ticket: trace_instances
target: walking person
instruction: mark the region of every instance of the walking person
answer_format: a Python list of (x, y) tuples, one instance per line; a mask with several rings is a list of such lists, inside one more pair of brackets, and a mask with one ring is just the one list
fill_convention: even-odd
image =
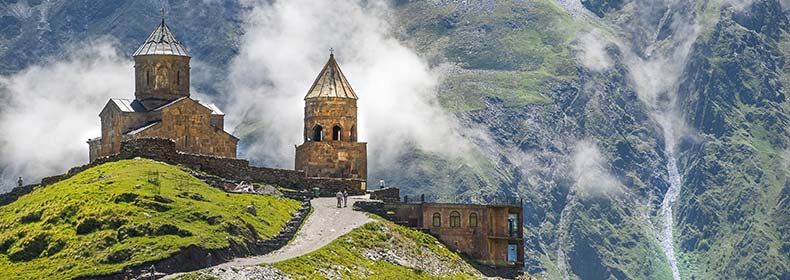
[(336, 193), (337, 203), (337, 207), (340, 208), (342, 207), (343, 192), (339, 191)]
[(343, 197), (344, 207), (347, 207), (348, 194), (347, 190), (344, 189), (343, 192)]

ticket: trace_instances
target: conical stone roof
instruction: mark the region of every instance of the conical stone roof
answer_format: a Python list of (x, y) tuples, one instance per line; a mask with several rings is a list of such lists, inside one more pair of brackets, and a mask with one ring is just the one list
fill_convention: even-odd
[(358, 99), (357, 95), (356, 95), (342, 72), (335, 59), (333, 54), (330, 54), (330, 58), (321, 71), (305, 97), (305, 100), (315, 98), (345, 98)]
[(161, 22), (140, 47), (134, 52), (133, 56), (154, 55), (170, 55), (191, 57), (186, 48), (177, 40), (170, 30), (163, 17)]

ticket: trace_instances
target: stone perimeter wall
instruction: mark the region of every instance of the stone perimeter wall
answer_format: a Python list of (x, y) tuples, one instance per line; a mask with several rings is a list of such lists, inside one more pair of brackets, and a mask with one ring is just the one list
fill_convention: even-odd
[(365, 193), (363, 180), (307, 177), (303, 171), (289, 170), (250, 166), (249, 161), (241, 159), (235, 159), (185, 153), (176, 151), (175, 142), (169, 139), (159, 138), (140, 138), (122, 142), (120, 152), (114, 155), (99, 158), (88, 164), (70, 169), (67, 173), (42, 179), (41, 185), (49, 185), (61, 181), (89, 168), (109, 162), (140, 157), (183, 166), (217, 176), (238, 181), (261, 182), (298, 190), (311, 190), (315, 187), (321, 188), (321, 196), (333, 196), (337, 191), (347, 189), (351, 195), (360, 195)]

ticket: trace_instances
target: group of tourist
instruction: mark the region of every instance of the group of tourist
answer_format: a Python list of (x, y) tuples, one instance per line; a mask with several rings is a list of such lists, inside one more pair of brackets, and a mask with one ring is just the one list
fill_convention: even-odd
[(347, 190), (342, 190), (344, 191), (339, 191), (336, 193), (337, 203), (337, 207), (339, 208), (343, 207), (347, 207), (348, 194)]

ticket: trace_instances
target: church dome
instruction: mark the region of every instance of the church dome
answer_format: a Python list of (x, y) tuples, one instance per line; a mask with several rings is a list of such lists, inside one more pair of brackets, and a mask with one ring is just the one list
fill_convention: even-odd
[(343, 74), (335, 59), (333, 54), (330, 54), (330, 57), (305, 97), (305, 100), (316, 98), (343, 98), (358, 99), (357, 95), (356, 95)]
[(134, 52), (133, 56), (156, 55), (169, 55), (190, 57), (190, 55), (186, 48), (177, 40), (170, 30), (163, 16), (161, 22), (140, 47)]

